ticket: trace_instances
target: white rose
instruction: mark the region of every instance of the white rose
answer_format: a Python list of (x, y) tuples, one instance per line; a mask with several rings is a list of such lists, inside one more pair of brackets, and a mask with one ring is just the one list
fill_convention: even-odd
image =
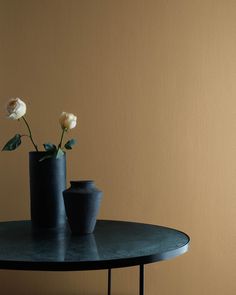
[(8, 118), (15, 120), (19, 119), (23, 116), (25, 115), (26, 111), (26, 104), (19, 98), (14, 98), (10, 99), (6, 107), (7, 114)]
[(62, 113), (59, 119), (60, 124), (63, 130), (64, 129), (71, 129), (75, 127), (77, 123), (77, 117), (71, 113), (62, 112)]

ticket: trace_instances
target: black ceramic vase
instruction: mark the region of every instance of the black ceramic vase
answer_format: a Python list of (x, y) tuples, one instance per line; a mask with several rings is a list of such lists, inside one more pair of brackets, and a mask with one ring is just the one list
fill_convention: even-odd
[(56, 159), (56, 157), (50, 158), (40, 161), (41, 158), (45, 156), (45, 152), (29, 152), (29, 162), (30, 184), (30, 196), (31, 218), (32, 224), (34, 228), (59, 228), (65, 225), (66, 221), (65, 209), (64, 205), (63, 196), (62, 192), (66, 189), (66, 157), (65, 153), (60, 159)]
[(90, 180), (85, 180), (83, 181), (70, 181), (71, 187), (63, 192), (66, 213), (69, 225), (73, 234), (88, 234), (93, 232), (96, 224), (96, 220), (99, 210), (102, 196), (102, 192), (95, 187), (94, 181)]

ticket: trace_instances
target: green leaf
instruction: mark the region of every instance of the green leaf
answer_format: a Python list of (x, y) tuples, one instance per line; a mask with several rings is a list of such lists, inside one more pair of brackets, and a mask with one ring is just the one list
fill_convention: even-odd
[(65, 148), (69, 150), (73, 148), (71, 147), (76, 144), (76, 140), (74, 139), (70, 139), (64, 146)]
[(64, 154), (64, 152), (60, 147), (57, 151), (56, 155), (56, 159), (57, 159), (61, 158)]
[(43, 145), (46, 151), (55, 151), (56, 150), (56, 146), (53, 144), (50, 143), (47, 143), (43, 144)]
[(21, 135), (19, 134), (17, 134), (7, 142), (3, 148), (2, 151), (12, 151), (16, 149), (21, 143)]
[(39, 162), (41, 162), (47, 159), (51, 158), (55, 156), (55, 153), (47, 153), (46, 155), (39, 159)]
[(62, 157), (64, 154), (64, 152), (60, 147), (57, 151), (57, 147), (56, 149), (47, 150), (45, 154), (39, 161), (40, 162), (41, 162), (47, 159), (54, 158), (58, 159)]

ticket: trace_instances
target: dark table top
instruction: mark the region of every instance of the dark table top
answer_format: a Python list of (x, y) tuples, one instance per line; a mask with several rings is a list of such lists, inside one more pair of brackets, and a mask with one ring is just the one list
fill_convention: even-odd
[(121, 221), (99, 220), (93, 234), (81, 236), (75, 236), (71, 235), (69, 229), (65, 228), (58, 231), (53, 230), (41, 231), (33, 231), (30, 221), (18, 221), (0, 222), (0, 269), (41, 270), (61, 271), (103, 269), (119, 267), (123, 267), (150, 263), (168, 259), (178, 256), (188, 251), (189, 237), (184, 233), (175, 229), (154, 225)]

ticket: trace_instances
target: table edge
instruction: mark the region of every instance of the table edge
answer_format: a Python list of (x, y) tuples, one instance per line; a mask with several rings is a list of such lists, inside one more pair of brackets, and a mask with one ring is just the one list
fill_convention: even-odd
[[(59, 261), (55, 262), (51, 261), (40, 262), (9, 260), (0, 260), (0, 270), (20, 270), (43, 271), (76, 271), (97, 270), (128, 267), (153, 263), (174, 258), (182, 255), (186, 253), (189, 249), (190, 237), (184, 232), (174, 228), (158, 225), (138, 222), (119, 220), (113, 220), (99, 219), (99, 221), (106, 221), (119, 222), (130, 223), (143, 224), (153, 226), (157, 226), (175, 230), (183, 234), (187, 237), (188, 241), (185, 245), (176, 249), (163, 253), (159, 253), (153, 254), (146, 256), (134, 257), (122, 259), (105, 260), (97, 261), (87, 261), (69, 262)], [(11, 222), (23, 221), (30, 222), (30, 220), (13, 220), (11, 221), (4, 221), (0, 223)]]

